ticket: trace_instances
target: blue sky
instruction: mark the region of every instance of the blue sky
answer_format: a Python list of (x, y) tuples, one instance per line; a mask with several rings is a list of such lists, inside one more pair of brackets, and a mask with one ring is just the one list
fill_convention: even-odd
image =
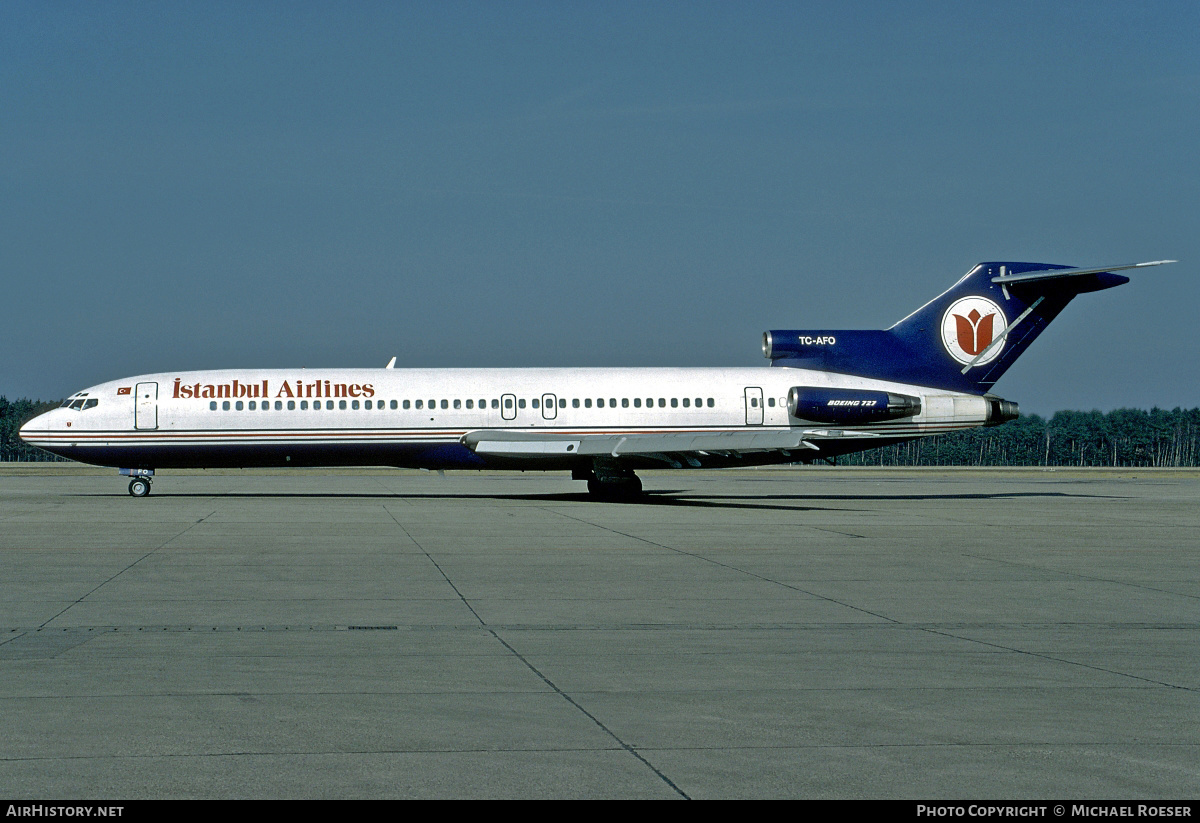
[(1129, 286), (1078, 298), (995, 388), (1030, 409), (1200, 406), (1197, 327), (1200, 194), (1200, 3), (583, 3), (8, 3), (0, 4), (0, 272), (3, 279), (0, 394), (56, 398), (99, 381), (141, 373), (199, 368), (381, 366), (392, 356), (411, 366), (763, 365), (758, 339), (765, 328), (883, 328), (912, 311), (980, 261), (1013, 259), (1092, 266), (1176, 257), (1182, 263), (1137, 274)]

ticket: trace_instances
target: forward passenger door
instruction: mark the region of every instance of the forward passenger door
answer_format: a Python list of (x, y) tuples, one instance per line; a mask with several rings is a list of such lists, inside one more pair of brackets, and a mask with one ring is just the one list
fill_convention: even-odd
[(157, 429), (157, 396), (158, 386), (157, 382), (144, 382), (136, 384), (135, 417), (135, 428), (140, 430)]

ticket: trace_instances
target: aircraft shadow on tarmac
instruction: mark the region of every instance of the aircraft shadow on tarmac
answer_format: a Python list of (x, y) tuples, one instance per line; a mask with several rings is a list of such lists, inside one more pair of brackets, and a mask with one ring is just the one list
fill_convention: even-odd
[[(685, 489), (645, 490), (639, 498), (627, 500), (595, 500), (586, 492), (573, 492), (538, 494), (477, 494), (420, 492), (412, 493), (397, 492), (393, 493), (235, 492), (208, 494), (190, 492), (154, 494), (155, 498), (309, 499), (384, 500), (406, 499), (425, 500), (488, 500), (539, 503), (593, 503), (603, 505), (796, 511), (819, 510), (832, 507), (806, 504), (867, 503), (871, 502), (996, 500), (1030, 498), (1101, 499), (1128, 499), (1121, 496), (1059, 492), (1011, 492), (923, 494), (747, 494), (729, 495), (691, 494)], [(841, 510), (855, 510), (837, 506)]]

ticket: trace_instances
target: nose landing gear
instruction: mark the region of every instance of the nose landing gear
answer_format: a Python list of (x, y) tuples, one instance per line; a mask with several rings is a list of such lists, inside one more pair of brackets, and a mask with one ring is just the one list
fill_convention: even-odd
[(119, 469), (120, 474), (131, 478), (128, 489), (130, 495), (136, 497), (143, 497), (148, 496), (151, 490), (152, 478), (154, 474), (154, 469)]

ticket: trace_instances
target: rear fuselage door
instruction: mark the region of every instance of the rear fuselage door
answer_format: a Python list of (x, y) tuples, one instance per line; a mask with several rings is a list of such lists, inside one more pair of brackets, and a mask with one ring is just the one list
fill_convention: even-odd
[(135, 428), (140, 430), (147, 429), (156, 429), (158, 425), (157, 418), (157, 400), (158, 384), (154, 382), (145, 382), (136, 384), (135, 417)]
[(542, 397), (542, 409), (543, 419), (552, 420), (556, 418), (557, 408), (557, 399), (555, 394), (544, 394)]
[(745, 392), (746, 420), (747, 425), (762, 425), (764, 421), (763, 396), (763, 390), (758, 387), (746, 387)]

